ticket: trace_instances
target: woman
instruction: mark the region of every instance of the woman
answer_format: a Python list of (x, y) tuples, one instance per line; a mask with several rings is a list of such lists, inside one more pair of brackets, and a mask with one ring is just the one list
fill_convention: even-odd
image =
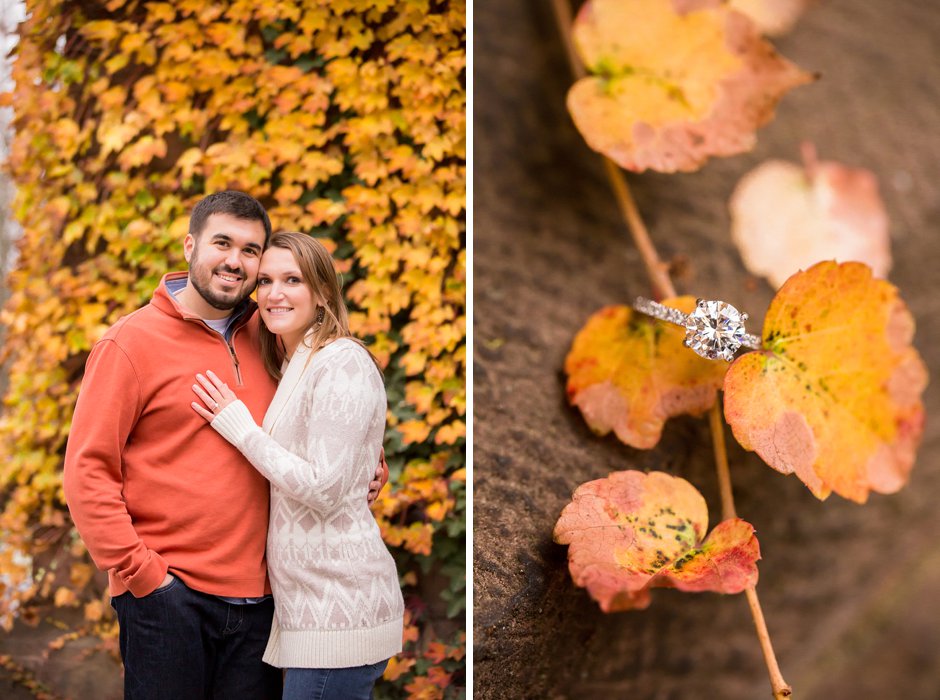
[(368, 350), (349, 334), (348, 319), (331, 256), (320, 242), (302, 233), (275, 234), (261, 260), (257, 295), (262, 322), (262, 352), (267, 370), (281, 383), (260, 427), (255, 424), (247, 408), (213, 372), (198, 376), (193, 389), (204, 404), (194, 402), (192, 407), (232, 444), (272, 483), (267, 559), (275, 605), (275, 617), (263, 661), (286, 670), (283, 698), (369, 698), (390, 657), (401, 651), (403, 604), (396, 568), (364, 498), (382, 447), (387, 403), (382, 376)]

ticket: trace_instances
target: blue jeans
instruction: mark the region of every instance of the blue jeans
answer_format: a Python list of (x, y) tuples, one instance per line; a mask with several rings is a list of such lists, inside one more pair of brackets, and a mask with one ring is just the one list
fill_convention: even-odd
[(281, 692), (281, 672), (261, 661), (269, 634), (273, 613), (273, 600), (243, 605), (228, 603), (214, 596), (192, 590), (178, 579), (142, 598), (136, 598), (129, 592), (112, 598), (111, 604), (116, 610), (120, 628), (119, 643), (125, 671), (124, 684), (124, 700), (222, 700), (236, 698), (248, 700), (279, 700)]
[(355, 667), (328, 669), (288, 668), (285, 675), (283, 700), (370, 700), (375, 682), (379, 679), (387, 666), (388, 659), (378, 663)]

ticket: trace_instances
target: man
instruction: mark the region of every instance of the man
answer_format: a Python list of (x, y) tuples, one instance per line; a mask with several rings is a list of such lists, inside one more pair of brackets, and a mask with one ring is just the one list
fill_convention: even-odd
[[(91, 351), (73, 420), (65, 458), (64, 491), (73, 520), (97, 566), (109, 573), (110, 590), (120, 626), (120, 647), (125, 669), (125, 698), (280, 698), (280, 671), (260, 662), (274, 614), (264, 557), (269, 503), (269, 485), (252, 466), (190, 407), (195, 374), (211, 369), (228, 383), (260, 424), (277, 386), (264, 369), (258, 348), (259, 320), (254, 302), (248, 298), (256, 283), (261, 255), (271, 234), (271, 223), (262, 205), (247, 194), (230, 191), (208, 196), (194, 207), (183, 249), (189, 272), (167, 273), (147, 306), (119, 320)], [(373, 482), (370, 501), (382, 484)]]

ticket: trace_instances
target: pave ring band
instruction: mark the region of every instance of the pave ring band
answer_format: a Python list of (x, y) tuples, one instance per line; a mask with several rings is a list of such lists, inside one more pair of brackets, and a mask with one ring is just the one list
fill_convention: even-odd
[(746, 332), (744, 323), (749, 317), (726, 302), (697, 299), (695, 310), (688, 314), (643, 297), (637, 297), (633, 305), (635, 310), (657, 319), (684, 327), (686, 331), (685, 345), (702, 357), (709, 359), (723, 359), (730, 362), (734, 359), (734, 355), (741, 346), (755, 350), (761, 348), (761, 338)]

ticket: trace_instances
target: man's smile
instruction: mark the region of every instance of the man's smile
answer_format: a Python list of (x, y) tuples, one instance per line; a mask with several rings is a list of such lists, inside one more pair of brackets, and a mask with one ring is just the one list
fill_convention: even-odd
[(243, 279), (242, 277), (236, 274), (229, 273), (216, 271), (215, 276), (223, 282), (229, 284), (236, 284), (240, 283)]

